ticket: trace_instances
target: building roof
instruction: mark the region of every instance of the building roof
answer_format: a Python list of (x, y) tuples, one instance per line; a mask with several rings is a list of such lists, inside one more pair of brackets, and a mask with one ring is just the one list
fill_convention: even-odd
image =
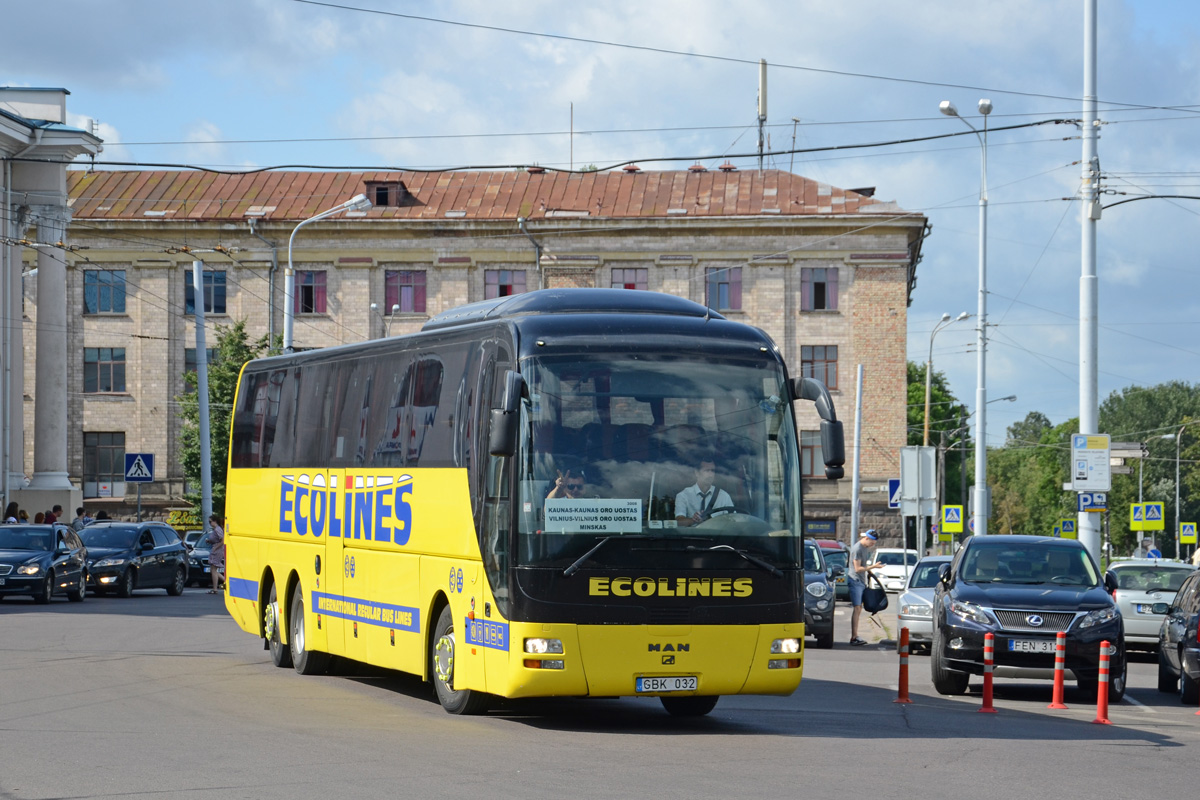
[(74, 220), (185, 219), (191, 221), (261, 219), (268, 221), (300, 221), (331, 208), (360, 193), (368, 192), (368, 185), (392, 184), (392, 204), (345, 216), (416, 220), (495, 220), (577, 218), (735, 217), (757, 215), (805, 216), (855, 214), (905, 214), (895, 203), (878, 201), (856, 191), (840, 189), (780, 170), (691, 169), (676, 171), (643, 171), (628, 167), (615, 171), (575, 173), (537, 170), (430, 172), (348, 172), (276, 171), (236, 174), (190, 171), (69, 171), (68, 188)]

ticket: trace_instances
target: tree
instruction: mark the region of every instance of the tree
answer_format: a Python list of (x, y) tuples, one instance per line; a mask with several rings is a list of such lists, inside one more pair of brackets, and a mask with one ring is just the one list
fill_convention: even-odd
[[(207, 370), (208, 384), (210, 452), (213, 512), (223, 515), (231, 415), (237, 383), (243, 365), (248, 361), (268, 353), (270, 349), (265, 336), (253, 343), (249, 342), (243, 319), (230, 326), (215, 325), (216, 345)], [(181, 439), (181, 460), (189, 486), (201, 487), (201, 457), (199, 433), (199, 403), (196, 372), (189, 372), (184, 377), (190, 391), (178, 398), (182, 422)], [(202, 502), (198, 490), (187, 494), (186, 499), (197, 507)], [(279, 350), (277, 339), (274, 350)]]

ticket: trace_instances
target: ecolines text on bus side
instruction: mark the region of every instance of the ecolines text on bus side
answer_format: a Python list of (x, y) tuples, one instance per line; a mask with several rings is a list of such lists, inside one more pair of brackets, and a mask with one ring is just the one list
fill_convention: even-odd
[(283, 475), (280, 482), (279, 505), (279, 533), (285, 534), (338, 537), (391, 542), (400, 547), (408, 543), (412, 530), (412, 514), (411, 499), (414, 489), (414, 478), (410, 475), (372, 475), (348, 478), (345, 486), (338, 486), (338, 476), (330, 475), (326, 487), (326, 475)]

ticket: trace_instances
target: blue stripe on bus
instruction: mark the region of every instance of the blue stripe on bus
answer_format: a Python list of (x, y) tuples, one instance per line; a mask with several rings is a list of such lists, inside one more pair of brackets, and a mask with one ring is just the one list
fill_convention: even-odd
[(508, 624), (468, 618), (464, 620), (465, 639), (466, 643), (501, 650), (508, 650), (509, 631)]
[(229, 593), (232, 597), (257, 602), (259, 598), (258, 587), (258, 582), (246, 579), (231, 577), (228, 582), (229, 584)]
[(311, 605), (313, 612), (336, 618), (358, 621), (387, 628), (398, 629), (416, 632), (420, 632), (420, 610), (415, 608), (378, 603), (356, 598), (313, 591)]

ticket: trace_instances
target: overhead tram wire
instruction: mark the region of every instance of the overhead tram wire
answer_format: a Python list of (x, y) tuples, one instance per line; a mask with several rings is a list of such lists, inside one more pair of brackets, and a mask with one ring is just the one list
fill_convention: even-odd
[[(699, 53), (645, 45), (639, 45), (574, 36), (533, 31), (476, 23), (463, 22), (419, 15), (359, 7), (319, 0), (292, 0), (297, 3), (343, 11), (348, 11), (487, 31), (623, 49), (744, 65), (759, 66), (759, 58), (745, 58)], [(939, 88), (966, 90), (974, 92), (1066, 101), (1076, 104), (1082, 103), (1082, 98), (967, 85), (803, 66), (772, 62), (769, 67), (776, 69), (848, 77)], [(1108, 105), (1138, 109), (1191, 110), (1197, 108), (1191, 105), (1153, 106), (1112, 101), (1096, 101)]]

